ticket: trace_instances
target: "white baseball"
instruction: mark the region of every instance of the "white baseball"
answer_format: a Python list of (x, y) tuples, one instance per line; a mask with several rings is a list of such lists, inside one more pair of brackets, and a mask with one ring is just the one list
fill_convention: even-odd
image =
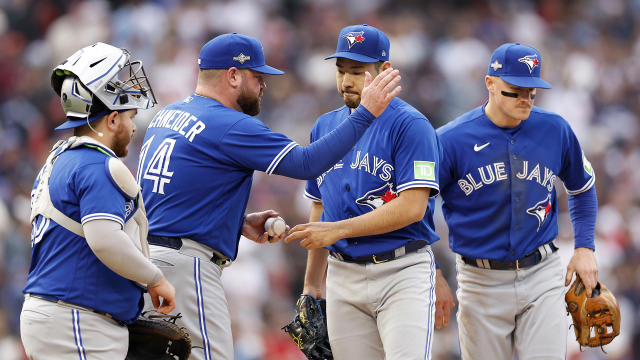
[(265, 222), (265, 230), (269, 236), (278, 236), (285, 232), (286, 228), (286, 223), (282, 217), (278, 216), (279, 217), (272, 217), (268, 218)]

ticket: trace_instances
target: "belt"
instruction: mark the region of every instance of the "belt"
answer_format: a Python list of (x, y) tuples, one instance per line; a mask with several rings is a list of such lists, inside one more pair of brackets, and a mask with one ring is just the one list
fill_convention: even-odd
[(558, 249), (552, 241), (546, 244), (541, 246), (522, 258), (512, 261), (506, 261), (490, 259), (479, 259), (462, 256), (461, 258), (466, 264), (480, 268), (499, 270), (518, 270), (528, 268), (536, 265), (558, 250)]
[[(178, 237), (157, 236), (153, 235), (149, 235), (147, 240), (150, 245), (154, 245), (161, 246), (178, 250), (182, 248), (183, 243), (182, 238)], [(231, 263), (231, 259), (218, 253), (214, 250), (211, 257), (210, 261), (218, 265), (219, 266), (223, 267)]]
[(393, 260), (418, 250), (428, 245), (424, 240), (411, 240), (401, 247), (385, 252), (377, 254), (355, 257), (335, 252), (329, 252), (332, 256), (342, 261), (361, 264), (374, 263), (381, 263)]
[(54, 296), (50, 295), (36, 294), (29, 293), (25, 293), (25, 298), (31, 297), (36, 298), (50, 302), (75, 308), (83, 310), (90, 311), (95, 313), (106, 317), (114, 321), (122, 326), (128, 326), (125, 322), (114, 318), (111, 314), (101, 311), (96, 310), (88, 307), (77, 305), (63, 301)]

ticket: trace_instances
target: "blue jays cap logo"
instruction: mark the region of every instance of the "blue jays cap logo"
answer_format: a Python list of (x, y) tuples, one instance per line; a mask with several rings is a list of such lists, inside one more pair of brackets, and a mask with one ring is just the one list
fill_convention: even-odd
[(523, 63), (527, 65), (529, 69), (530, 73), (534, 70), (534, 68), (540, 65), (540, 63), (537, 57), (538, 56), (534, 54), (532, 55), (527, 55), (523, 57), (518, 59), (518, 61)]
[(373, 210), (396, 198), (397, 197), (397, 193), (393, 191), (393, 183), (387, 183), (384, 185), (376, 189), (370, 191), (360, 198), (356, 199), (356, 204), (366, 206)]
[(348, 41), (349, 49), (355, 44), (357, 43), (364, 42), (365, 39), (363, 35), (364, 35), (364, 31), (359, 31), (361, 32), (351, 32), (347, 33), (342, 36), (344, 38)]
[(537, 230), (538, 231), (543, 223), (545, 222), (551, 210), (551, 194), (549, 194), (546, 199), (539, 202), (532, 207), (526, 210), (527, 213), (534, 216), (538, 219), (539, 224)]

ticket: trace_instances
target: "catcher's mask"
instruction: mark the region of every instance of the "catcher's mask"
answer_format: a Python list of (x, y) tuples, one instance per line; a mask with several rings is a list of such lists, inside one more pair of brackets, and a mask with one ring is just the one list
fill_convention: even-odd
[[(64, 61), (53, 70), (51, 78), (52, 87), (61, 98), (62, 104), (68, 121), (56, 129), (66, 129), (78, 127), (101, 117), (110, 111), (123, 111), (133, 109), (147, 109), (154, 106), (157, 102), (141, 61), (130, 61), (130, 54), (126, 49), (122, 49), (103, 43), (99, 42), (79, 50)], [(95, 111), (94, 104), (96, 98), (103, 104), (102, 111)]]

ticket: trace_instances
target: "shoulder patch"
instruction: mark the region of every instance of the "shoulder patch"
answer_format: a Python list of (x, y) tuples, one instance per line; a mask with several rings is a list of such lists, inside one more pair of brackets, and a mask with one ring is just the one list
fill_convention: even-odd
[(119, 158), (109, 157), (106, 161), (106, 169), (112, 182), (130, 199), (134, 199), (139, 191), (139, 186), (130, 170), (127, 167)]
[(591, 164), (583, 153), (582, 156), (583, 167), (586, 172), (591, 176), (595, 175), (594, 174), (594, 171), (592, 166)]
[(435, 181), (435, 162), (427, 161), (414, 161), (414, 179), (418, 179)]

